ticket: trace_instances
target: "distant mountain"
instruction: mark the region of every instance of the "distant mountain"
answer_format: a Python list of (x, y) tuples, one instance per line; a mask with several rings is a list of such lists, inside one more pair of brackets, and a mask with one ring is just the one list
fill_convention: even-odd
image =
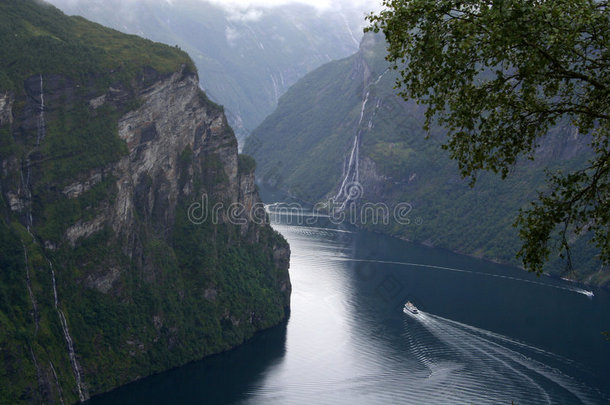
[[(368, 204), (367, 218), (358, 217), (354, 221), (364, 227), (407, 239), (505, 263), (518, 264), (515, 258), (520, 242), (516, 229), (512, 225), (520, 208), (536, 197), (536, 190), (544, 188), (545, 170), (568, 170), (583, 164), (589, 153), (587, 142), (568, 125), (556, 127), (542, 143), (534, 161), (520, 162), (506, 181), (487, 173), (481, 175), (474, 190), (461, 178), (457, 166), (441, 148), (445, 132), (435, 127), (427, 135), (422, 129), (424, 108), (414, 102), (406, 102), (394, 94), (395, 73), (384, 60), (385, 44), (382, 37), (365, 36), (357, 53), (345, 59), (328, 63), (302, 78), (281, 97), (276, 111), (263, 121), (247, 141), (243, 150), (257, 159), (257, 177), (267, 183), (285, 190), (299, 198), (313, 203), (334, 200), (338, 208), (345, 202), (352, 182), (359, 184), (351, 193), (362, 194), (358, 207)], [(575, 241), (574, 257), (579, 277), (589, 282), (601, 284), (610, 282), (610, 275), (595, 258), (595, 252), (584, 237)], [(387, 204), (391, 219), (385, 224), (378, 214), (376, 223), (372, 218), (375, 203)], [(557, 258), (548, 267), (548, 271), (561, 275), (565, 265)], [(401, 211), (403, 222), (394, 220), (394, 209)]]
[(230, 10), (201, 0), (148, 0), (134, 1), (112, 0), (50, 0), (67, 14), (76, 14), (119, 30), (171, 45), (177, 45), (189, 53), (198, 69), (202, 86), (211, 99), (225, 106), (229, 120), (239, 139), (244, 137), (275, 109), (279, 97), (294, 83), (305, 74), (327, 62), (350, 55), (357, 50), (362, 31), (364, 11), (355, 9), (322, 12), (310, 6), (294, 4), (273, 7)]

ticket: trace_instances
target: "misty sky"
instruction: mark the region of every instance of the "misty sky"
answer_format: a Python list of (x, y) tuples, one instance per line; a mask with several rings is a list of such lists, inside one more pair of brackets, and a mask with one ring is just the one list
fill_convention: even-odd
[[(313, 6), (321, 10), (326, 10), (334, 8), (349, 9), (380, 9), (381, 0), (199, 0), (199, 1), (211, 3), (230, 9), (238, 8), (242, 9), (255, 8), (266, 8), (294, 3), (305, 4)], [(53, 4), (86, 4), (88, 0), (46, 0)], [(159, 1), (164, 1), (171, 4), (179, 5), (182, 0), (156, 0)], [(125, 2), (143, 2), (152, 0), (125, 0)]]
[[(327, 9), (335, 7), (338, 5), (342, 8), (362, 8), (364, 5), (371, 9), (378, 9), (381, 2), (381, 0), (209, 0), (210, 2), (224, 6), (236, 6), (244, 8), (253, 7), (270, 7), (292, 3), (308, 4), (320, 9)], [(176, 2), (180, 0), (167, 0), (171, 2)]]
[[(365, 26), (364, 15), (372, 11), (380, 11), (382, 0), (111, 0), (112, 7), (116, 7), (116, 12), (126, 15), (131, 12), (132, 7), (137, 3), (167, 3), (179, 8), (182, 3), (193, 3), (200, 2), (213, 4), (227, 11), (230, 20), (255, 20), (264, 15), (265, 11), (274, 7), (292, 4), (302, 4), (314, 7), (322, 13), (332, 13), (336, 11), (361, 17), (362, 21), (358, 30)], [(70, 14), (91, 4), (98, 4), (103, 0), (45, 0)]]

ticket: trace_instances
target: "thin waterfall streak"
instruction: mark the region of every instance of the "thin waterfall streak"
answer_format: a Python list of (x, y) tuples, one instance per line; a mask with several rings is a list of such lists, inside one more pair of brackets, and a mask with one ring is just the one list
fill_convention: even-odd
[[(375, 81), (367, 86), (361, 109), (359, 119), (356, 128), (356, 132), (352, 149), (347, 169), (344, 169), (343, 178), (341, 185), (333, 201), (342, 201), (339, 212), (341, 212), (345, 210), (352, 197), (346, 188), (349, 183), (357, 183), (360, 181), (359, 174), (359, 146), (361, 142), (362, 129), (361, 126), (363, 122), (366, 108), (370, 95), (370, 87), (379, 83), (382, 77), (387, 73), (389, 69), (386, 69)], [(367, 125), (367, 130), (372, 129), (372, 121), (375, 115), (375, 111), (374, 111)], [(377, 100), (375, 110), (380, 106), (380, 100)]]
[(355, 172), (354, 181), (357, 182), (359, 181), (359, 148), (360, 138), (359, 136), (356, 145), (356, 155), (355, 168)]
[(339, 191), (335, 199), (337, 201), (342, 197), (345, 192), (345, 188), (350, 178), (350, 173), (354, 164), (354, 158), (357, 152), (357, 146), (358, 138), (357, 135), (354, 139), (354, 143), (346, 171), (344, 179), (342, 183)]
[(40, 389), (41, 371), (38, 362), (34, 353), (31, 345), (29, 344), (28, 344), (32, 360), (36, 369), (37, 377), (38, 382), (39, 380), (39, 387)]
[[(32, 219), (31, 206), (31, 200), (30, 177), (30, 168), (29, 153), (27, 158), (26, 156), (25, 162), (22, 162), (20, 173), (21, 189), (24, 195), (23, 196), (25, 201), (24, 205), (26, 209), (26, 226), (27, 230), (31, 235), (31, 228), (33, 223)], [(23, 174), (25, 169), (25, 175)]]
[(51, 270), (52, 279), (52, 283), (54, 295), (54, 305), (57, 310), (58, 307), (58, 299), (56, 285), (56, 280), (54, 270), (51, 262), (47, 258), (47, 261)]
[(80, 371), (80, 366), (77, 361), (72, 338), (70, 334), (65, 315), (58, 305), (59, 304), (55, 274), (52, 264), (48, 258), (47, 259), (52, 277), (52, 282), (54, 297), (54, 303), (55, 309), (58, 314), (68, 349), (69, 358), (72, 366), (80, 401), (84, 401), (85, 397), (83, 394), (82, 381)]
[(335, 197), (335, 201), (340, 201), (345, 194), (345, 199), (339, 211), (344, 211), (346, 203), (349, 199), (349, 195), (346, 194), (346, 186), (351, 182), (357, 182), (359, 179), (358, 169), (359, 151), (359, 145), (361, 132), (360, 128), (364, 115), (370, 92), (368, 90), (363, 101), (359, 120), (357, 125), (357, 129), (347, 169), (339, 191)]
[(391, 68), (386, 68), (382, 74), (378, 76), (379, 77), (375, 80), (374, 84), (377, 85), (383, 77), (390, 69)]
[(79, 365), (76, 358), (75, 352), (73, 346), (73, 342), (70, 335), (66, 319), (64, 314), (61, 309), (57, 308), (58, 313), (68, 348), (70, 361), (72, 366), (75, 377), (79, 398), (82, 403), (85, 399), (85, 395), (84, 397), (83, 391)]
[(43, 81), (43, 77), (41, 73), (40, 78), (40, 100), (39, 115), (37, 132), (37, 136), (36, 147), (38, 148), (40, 144), (41, 140), (43, 140), (46, 134), (46, 124), (44, 115), (45, 105), (44, 100)]
[(37, 370), (39, 370), (38, 363), (38, 362), (31, 346), (32, 345), (28, 345), (29, 347), (31, 356), (34, 364)]
[(22, 244), (24, 251), (24, 255), (26, 274), (26, 284), (28, 292), (33, 308), (33, 318), (35, 325), (35, 337), (39, 330), (39, 318), (37, 306), (35, 298), (33, 291), (31, 287), (31, 280), (29, 270), (29, 265), (27, 253), (27, 250), (22, 240)]
[(56, 384), (58, 391), (59, 399), (61, 404), (64, 404), (63, 393), (56, 371), (53, 365), (52, 361), (49, 360), (49, 365), (52, 371), (53, 375), (55, 379)]
[[(58, 315), (66, 343), (71, 364), (80, 401), (85, 401), (85, 397), (80, 370), (80, 366), (77, 361), (72, 338), (70, 334), (66, 318), (59, 305), (59, 301), (55, 274), (53, 266), (51, 262), (44, 253), (44, 248), (40, 246), (43, 255), (47, 261), (51, 273), (54, 302), (54, 307)], [(32, 232), (33, 223), (32, 210), (32, 198), (30, 172), (30, 162), (29, 157), (34, 150), (30, 150), (25, 160), (25, 176), (24, 173), (24, 166), (22, 163), (21, 176), (22, 188), (24, 193), (26, 212), (26, 224), (27, 230), (35, 244), (40, 245)], [(45, 135), (45, 124), (44, 109), (45, 109), (43, 88), (44, 84), (42, 75), (40, 75), (40, 106), (36, 146), (37, 149)], [(24, 252), (26, 259), (26, 275), (28, 282), (28, 288), (32, 302), (35, 302), (32, 290), (30, 285), (29, 268), (27, 262), (27, 253), (24, 244)], [(36, 331), (38, 331), (38, 324), (36, 324)], [(35, 306), (35, 314), (37, 310)]]
[(276, 80), (274, 76), (273, 77), (273, 72), (270, 71), (270, 77), (273, 85), (274, 91), (274, 102), (277, 104), (279, 97), (278, 85)]
[(340, 13), (341, 16), (347, 30), (352, 40), (356, 46), (357, 47), (359, 46), (359, 42), (355, 37), (346, 17), (343, 13)]

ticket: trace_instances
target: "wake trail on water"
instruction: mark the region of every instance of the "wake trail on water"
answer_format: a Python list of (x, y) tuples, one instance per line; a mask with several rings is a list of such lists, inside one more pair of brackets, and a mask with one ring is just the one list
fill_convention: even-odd
[[(363, 259), (358, 259), (347, 257), (338, 257), (334, 256), (327, 259), (330, 260), (348, 262), (355, 262), (390, 265), (394, 265), (442, 270), (468, 274), (472, 274), (510, 280), (532, 284), (577, 293), (586, 296), (590, 298), (594, 297), (593, 291), (588, 290), (574, 286), (569, 286), (552, 284), (510, 276), (498, 274), (486, 273), (452, 267), (428, 264), (385, 260)], [(312, 234), (318, 231), (325, 231), (345, 233), (353, 233), (353, 232), (329, 228), (311, 227), (296, 225), (275, 224), (275, 226), (283, 227), (288, 227), (292, 230), (299, 228), (303, 228), (308, 230), (307, 232)], [(313, 213), (306, 214), (304, 213), (293, 214), (295, 213), (286, 213), (287, 215), (306, 216), (315, 216), (324, 217)]]
[[(473, 400), (498, 404), (501, 397), (523, 403), (553, 403), (562, 402), (564, 395), (557, 398), (558, 388), (565, 391), (583, 404), (592, 404), (599, 403), (599, 394), (556, 369), (524, 354), (531, 352), (544, 355), (570, 363), (574, 362), (546, 351), (505, 336), (421, 311), (417, 315), (407, 314), (421, 325), (442, 344), (431, 344), (423, 334), (408, 328), (407, 332), (410, 341), (411, 351), (421, 364), (429, 369), (429, 378), (441, 378), (443, 389), (454, 399), (458, 396), (465, 396), (464, 400)], [(476, 394), (477, 399), (469, 397)]]
[(409, 262), (390, 261), (382, 260), (363, 259), (343, 258), (329, 258), (329, 260), (352, 262), (357, 262), (379, 264), (398, 265), (403, 266), (425, 268), (471, 274), (491, 277), (505, 279), (527, 283), (578, 293), (590, 297), (594, 296), (593, 292), (576, 287), (564, 286), (551, 284), (515, 277), (489, 273), (485, 273), (451, 267)]
[[(415, 404), (495, 404), (502, 403), (539, 404), (577, 403), (586, 404), (606, 403), (605, 395), (574, 377), (572, 371), (587, 372), (586, 367), (577, 362), (510, 337), (421, 311), (418, 315), (405, 314), (403, 339), (407, 339), (405, 347), (395, 359), (384, 358), (385, 363), (369, 362), (366, 369), (354, 368), (353, 375), (320, 381), (312, 376), (310, 385), (302, 384), (314, 390), (323, 403), (342, 403), (345, 398), (342, 392), (358, 393), (365, 403), (378, 403), (380, 398), (387, 398), (388, 403)], [(278, 231), (283, 232), (296, 240), (307, 242), (312, 237), (323, 240), (315, 249), (316, 254), (300, 254), (295, 248), (295, 257), (311, 265), (353, 262), (406, 266), (418, 269), (430, 269), (475, 274), (524, 282), (589, 295), (585, 290), (576, 287), (556, 285), (504, 275), (483, 273), (459, 268), (419, 263), (386, 260), (354, 259), (349, 252), (340, 252), (335, 249), (323, 249), (329, 243), (337, 248), (337, 241), (328, 228), (309, 228), (305, 226), (274, 224)], [(290, 398), (306, 398), (300, 383), (293, 387), (268, 387), (268, 394), (280, 392), (285, 395), (278, 403)], [(368, 349), (364, 346), (358, 353), (368, 359)]]

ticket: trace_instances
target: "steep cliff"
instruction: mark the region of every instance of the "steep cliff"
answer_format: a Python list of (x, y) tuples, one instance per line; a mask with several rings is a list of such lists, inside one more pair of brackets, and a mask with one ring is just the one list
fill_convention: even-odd
[(0, 4), (0, 211), (0, 402), (71, 403), (137, 379), (233, 347), (257, 332), (285, 320), (289, 308), (288, 245), (266, 222), (254, 184), (254, 166), (237, 154), (237, 143), (221, 107), (210, 102), (198, 86), (198, 78), (190, 59), (181, 51), (113, 31), (79, 18), (68, 18), (55, 9), (32, 1), (10, 1)]
[[(537, 196), (536, 191), (544, 189), (545, 171), (568, 170), (582, 166), (588, 157), (588, 139), (568, 125), (557, 125), (541, 143), (534, 161), (520, 161), (506, 181), (488, 173), (482, 173), (475, 188), (469, 188), (467, 181), (460, 178), (457, 166), (440, 146), (445, 142), (443, 129), (433, 128), (428, 132), (423, 131), (424, 107), (412, 101), (406, 102), (397, 96), (394, 87), (396, 75), (384, 59), (385, 44), (382, 38), (368, 35), (362, 41), (360, 51), (349, 58), (327, 64), (301, 79), (280, 100), (277, 110), (256, 129), (243, 150), (257, 159), (258, 178), (306, 201), (327, 204), (332, 199), (338, 208), (347, 200), (348, 185), (355, 185), (352, 191), (357, 197), (355, 215), (349, 210), (345, 212), (345, 220), (379, 232), (500, 262), (518, 264), (515, 255), (520, 245), (517, 229), (512, 226), (519, 209)], [(610, 280), (609, 269), (601, 267), (594, 250), (584, 237), (574, 241), (574, 256), (577, 272), (574, 276), (594, 284), (607, 284)], [(557, 256), (548, 267), (548, 272), (563, 274), (566, 265)]]

